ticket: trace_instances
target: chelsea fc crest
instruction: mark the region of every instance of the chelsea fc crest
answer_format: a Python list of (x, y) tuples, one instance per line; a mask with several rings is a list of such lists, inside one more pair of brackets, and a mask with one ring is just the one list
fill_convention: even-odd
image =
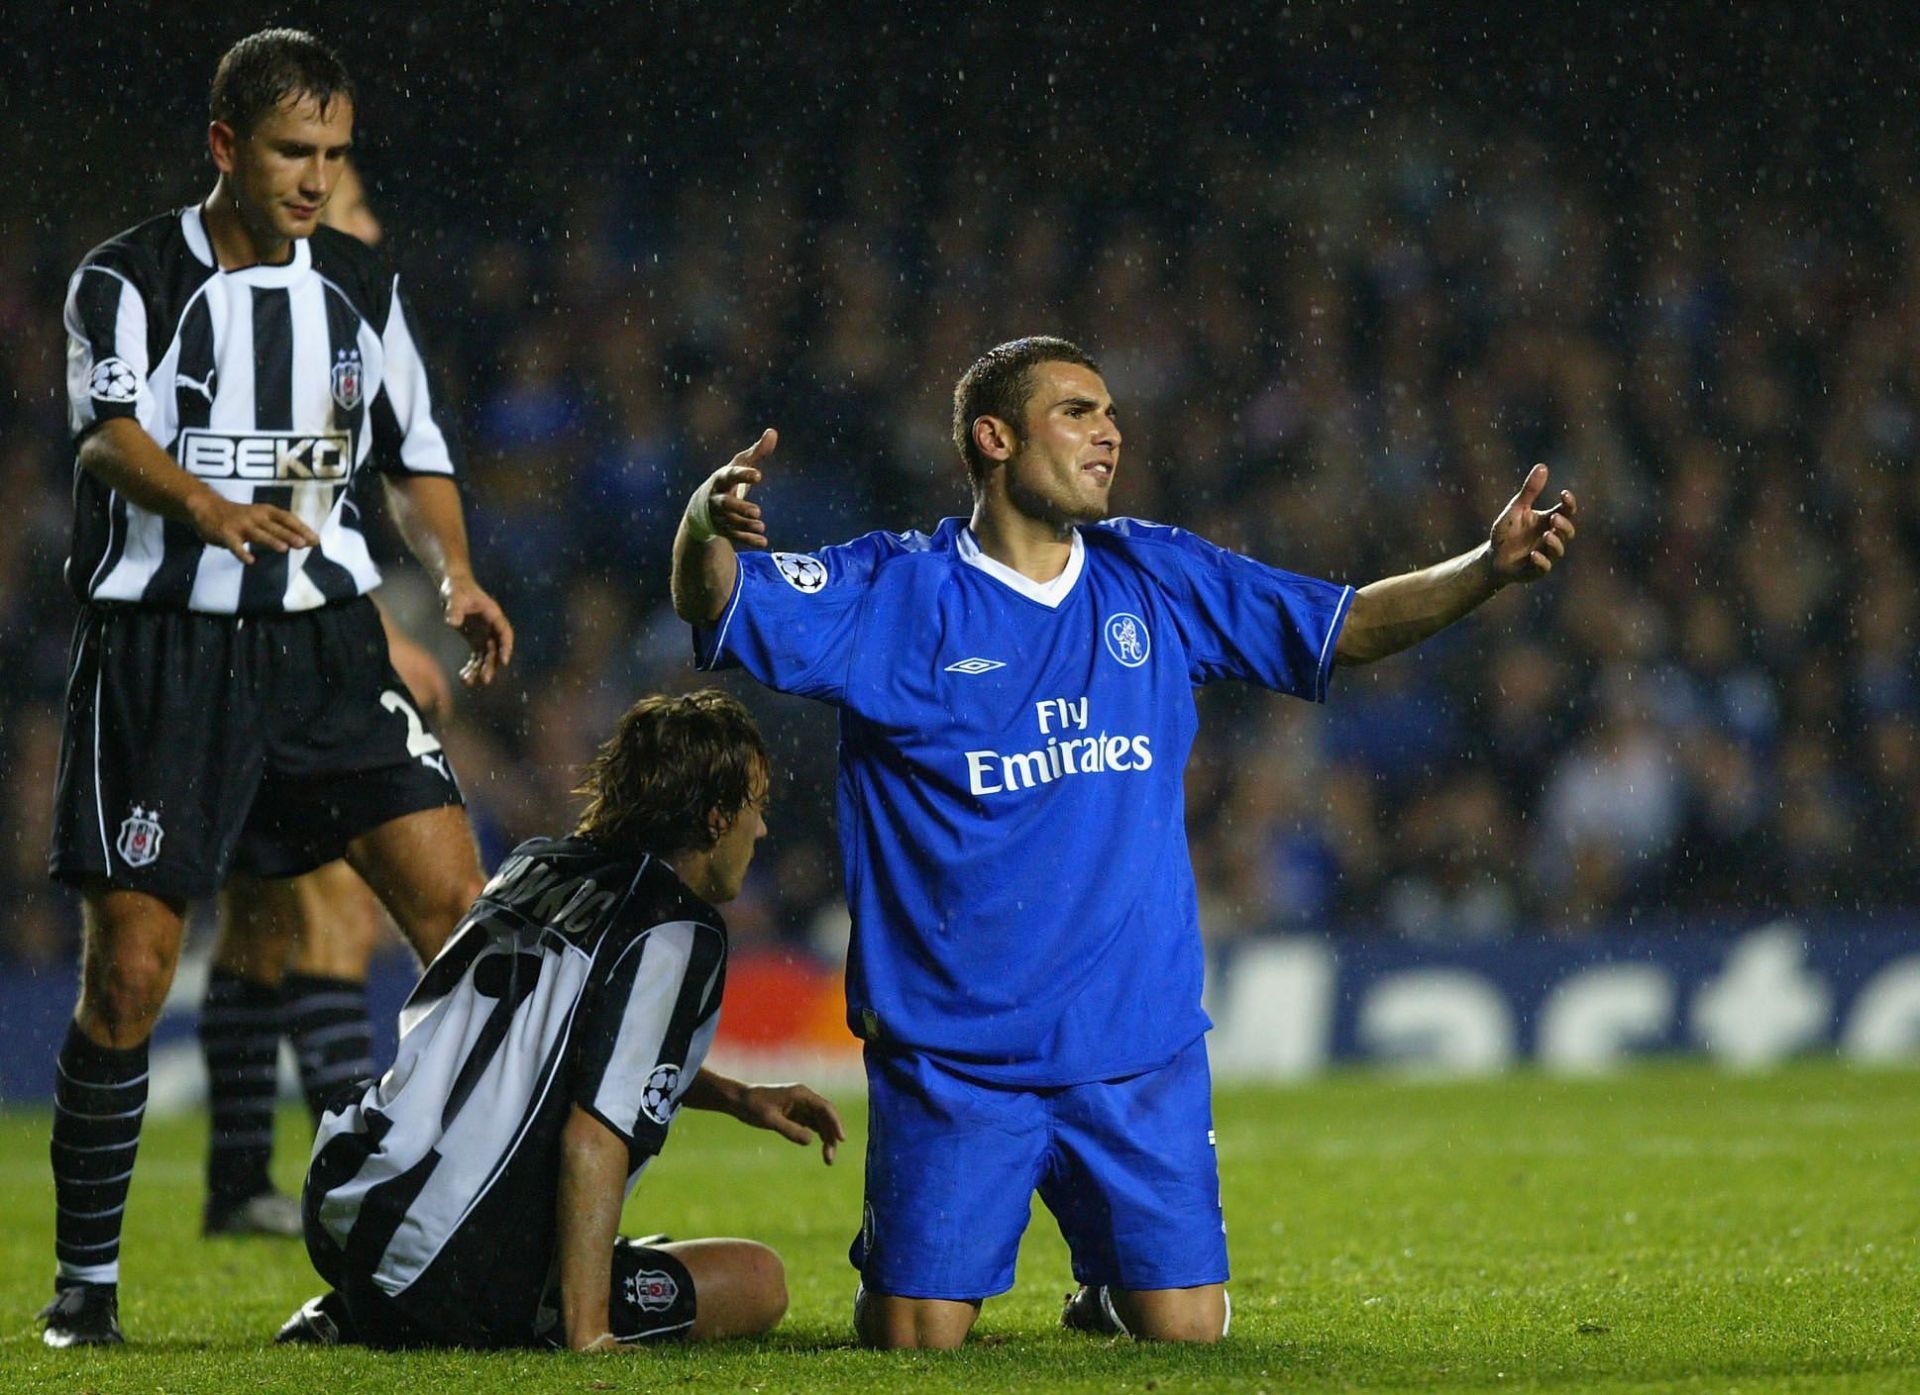
[(363, 365), (358, 349), (339, 350), (331, 374), (331, 392), (336, 403), (342, 410), (351, 411), (359, 406), (363, 398)]
[(1134, 668), (1145, 663), (1151, 652), (1151, 641), (1145, 622), (1137, 616), (1122, 612), (1110, 616), (1103, 628), (1106, 646), (1112, 656), (1125, 667)]
[(145, 867), (155, 861), (159, 854), (163, 833), (157, 810), (146, 810), (136, 804), (121, 825), (115, 847), (123, 861), (131, 868)]

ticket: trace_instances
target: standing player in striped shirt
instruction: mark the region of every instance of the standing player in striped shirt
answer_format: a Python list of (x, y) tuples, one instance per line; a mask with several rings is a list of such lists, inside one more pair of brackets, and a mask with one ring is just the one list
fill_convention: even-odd
[(282, 1329), (280, 1341), (405, 1346), (616, 1348), (661, 1338), (750, 1336), (771, 1328), (787, 1306), (782, 1264), (768, 1247), (739, 1238), (633, 1243), (616, 1235), (623, 1201), (660, 1149), (679, 1106), (719, 1110), (803, 1144), (817, 1135), (829, 1163), (844, 1133), (834, 1108), (804, 1085), (747, 1086), (704, 1069), (722, 998), (728, 936), (716, 906), (737, 896), (764, 825), (769, 766), (761, 735), (736, 699), (712, 690), (642, 699), (623, 716), (585, 778), (586, 809), (570, 837), (523, 842), (505, 861), (403, 1009), (400, 1053), (385, 1078), (323, 1119), (304, 1193), (308, 1252), (334, 1291), (303, 1306)]
[(218, 180), (205, 202), (153, 218), (93, 250), (72, 278), (67, 301), (70, 418), (77, 445), (74, 534), (66, 574), (83, 607), (73, 645), (50, 871), (82, 892), (85, 938), (80, 1003), (58, 1059), (52, 1153), (57, 1205), (55, 1298), (42, 1313), (49, 1346), (117, 1343), (118, 1242), (146, 1096), (148, 1038), (176, 967), (187, 900), (213, 894), (231, 871), (285, 878), (345, 856), (379, 894), (423, 959), (435, 955), (483, 881), (469, 826), (446, 756), (390, 666), (379, 617), (366, 594), (380, 582), (359, 523), (369, 461), (377, 461), (405, 539), (439, 584), (448, 620), (469, 642), (468, 682), (488, 683), (512, 655), (512, 627), (472, 574), (455, 471), (398, 285), (365, 246), (318, 223), (351, 145), (355, 89), (339, 58), (304, 32), (269, 29), (238, 42), (213, 77), (209, 142)]

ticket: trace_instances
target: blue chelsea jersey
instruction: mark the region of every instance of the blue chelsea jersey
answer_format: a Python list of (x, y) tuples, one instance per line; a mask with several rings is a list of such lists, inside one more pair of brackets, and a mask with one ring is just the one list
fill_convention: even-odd
[(1196, 726), (1195, 685), (1235, 677), (1311, 700), (1323, 700), (1351, 589), (1262, 565), (1177, 529), (1123, 518), (1077, 530), (1067, 571), (1043, 587), (984, 557), (962, 520), (947, 519), (931, 535), (876, 533), (812, 554), (742, 553), (736, 590), (719, 622), (694, 632), (701, 667), (739, 665), (769, 687), (834, 703), (841, 711), (838, 804), (845, 887), (854, 926), (848, 973), (849, 1026), (868, 1041), (930, 1053), (982, 1079), (1052, 1086), (1106, 1079), (1160, 1066), (1204, 1032), (1202, 947), (1184, 821), (1183, 774)]

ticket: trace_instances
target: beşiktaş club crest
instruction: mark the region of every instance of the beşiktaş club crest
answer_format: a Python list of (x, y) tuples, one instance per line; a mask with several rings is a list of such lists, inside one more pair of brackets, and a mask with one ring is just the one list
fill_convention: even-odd
[(363, 366), (358, 348), (338, 350), (331, 374), (331, 392), (336, 403), (342, 410), (351, 411), (358, 407), (363, 399)]
[(163, 837), (163, 831), (158, 816), (158, 810), (147, 810), (136, 804), (121, 825), (116, 843), (116, 849), (123, 861), (131, 868), (143, 867), (157, 860)]
[(1143, 620), (1133, 614), (1122, 612), (1110, 616), (1103, 627), (1106, 646), (1114, 658), (1124, 666), (1134, 668), (1145, 663), (1151, 652), (1150, 635)]
[(668, 1272), (655, 1270), (642, 1270), (625, 1277), (624, 1284), (628, 1301), (643, 1311), (658, 1312), (671, 1307), (678, 1295), (677, 1280)]
[(828, 580), (825, 566), (815, 557), (805, 554), (774, 552), (771, 556), (782, 577), (795, 589), (805, 594), (812, 594), (822, 589)]

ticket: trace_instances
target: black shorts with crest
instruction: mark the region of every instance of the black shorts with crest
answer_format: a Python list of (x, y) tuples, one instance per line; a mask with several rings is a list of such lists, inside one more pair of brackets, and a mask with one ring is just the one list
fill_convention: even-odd
[(295, 876), (343, 856), (351, 839), (403, 814), (463, 802), (445, 753), (390, 665), (385, 634), (374, 603), (362, 597), (323, 608), (280, 615), (240, 617), (128, 605), (86, 605), (73, 640), (58, 780), (50, 873), (68, 883), (97, 882), (171, 898), (210, 896), (233, 871), (274, 878)]

